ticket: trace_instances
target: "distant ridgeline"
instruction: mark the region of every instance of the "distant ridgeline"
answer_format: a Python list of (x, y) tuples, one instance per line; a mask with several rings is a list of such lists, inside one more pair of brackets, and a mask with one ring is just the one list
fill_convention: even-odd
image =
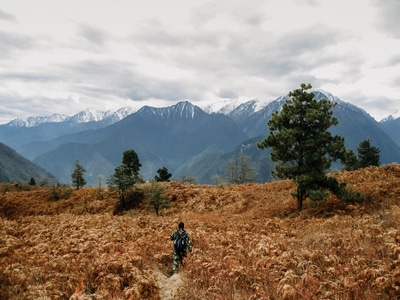
[[(99, 177), (104, 184), (119, 163), (123, 152), (129, 149), (135, 149), (142, 165), (140, 172), (145, 180), (153, 179), (159, 168), (166, 167), (173, 175), (172, 179), (177, 179), (181, 176), (191, 176), (199, 183), (213, 183), (213, 175), (222, 176), (229, 161), (240, 153), (250, 156), (256, 168), (258, 182), (271, 181), (271, 172), (274, 166), (269, 157), (271, 151), (258, 149), (255, 144), (269, 134), (267, 123), (273, 112), (280, 110), (287, 97), (280, 97), (269, 103), (256, 100), (240, 103), (208, 106), (203, 109), (186, 101), (162, 108), (145, 106), (137, 110), (125, 108), (113, 113), (109, 112), (105, 113), (85, 111), (71, 117), (55, 115), (48, 118), (17, 120), (0, 126), (0, 141), (14, 149), (23, 156), (55, 176), (62, 183), (70, 183), (75, 160), (79, 160), (80, 164), (87, 170), (85, 177), (89, 185), (98, 185)], [(333, 111), (340, 124), (330, 129), (332, 133), (344, 137), (346, 148), (356, 151), (361, 141), (369, 139), (372, 145), (380, 149), (381, 165), (400, 161), (400, 118), (387, 118), (379, 123), (363, 110), (328, 93), (318, 90), (314, 92), (317, 100), (325, 98), (337, 103)], [(336, 164), (333, 168), (341, 168), (341, 164)]]

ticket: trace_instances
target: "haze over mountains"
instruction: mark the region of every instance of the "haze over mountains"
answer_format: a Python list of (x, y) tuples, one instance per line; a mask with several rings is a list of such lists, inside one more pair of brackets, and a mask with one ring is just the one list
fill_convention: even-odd
[[(90, 185), (97, 185), (100, 177), (104, 185), (108, 177), (122, 160), (122, 154), (125, 150), (134, 149), (138, 154), (142, 167), (140, 171), (146, 181), (155, 177), (157, 169), (166, 166), (176, 179), (182, 175), (194, 177), (198, 183), (212, 183), (213, 175), (223, 175), (226, 166), (231, 158), (241, 152), (250, 156), (257, 170), (259, 182), (271, 180), (271, 172), (273, 165), (269, 157), (269, 150), (259, 150), (255, 144), (269, 134), (267, 123), (273, 112), (280, 109), (287, 97), (281, 97), (267, 104), (253, 99), (245, 103), (237, 103), (215, 104), (202, 109), (186, 101), (168, 107), (160, 108), (145, 106), (138, 110), (124, 108), (116, 112), (95, 112), (85, 111), (71, 117), (56, 115), (46, 118), (30, 118), (26, 120), (16, 120), (0, 126), (0, 142), (4, 143), (52, 174), (62, 183), (69, 183), (75, 160), (79, 160), (86, 170), (85, 177)], [(334, 110), (334, 115), (339, 121), (339, 125), (331, 128), (331, 132), (345, 137), (346, 147), (356, 151), (360, 142), (368, 139), (381, 150), (381, 164), (400, 162), (400, 118), (393, 116), (378, 122), (365, 111), (326, 92), (314, 91), (317, 99), (327, 98), (338, 103)], [(332, 168), (340, 168), (339, 164)]]

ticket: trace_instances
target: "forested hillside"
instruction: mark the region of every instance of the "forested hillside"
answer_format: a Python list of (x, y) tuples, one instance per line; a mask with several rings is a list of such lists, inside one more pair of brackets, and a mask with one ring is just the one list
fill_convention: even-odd
[[(279, 181), (260, 184), (211, 186), (207, 185), (182, 185), (174, 182), (166, 184), (166, 195), (171, 202), (171, 208), (162, 210), (159, 217), (152, 211), (145, 210), (144, 204), (119, 216), (113, 214), (119, 196), (105, 189), (88, 188), (64, 191), (69, 198), (56, 201), (52, 200), (53, 189), (33, 187), (29, 190), (8, 189), (6, 185), (1, 186), (0, 205), (0, 299), (172, 299), (166, 291), (175, 293), (175, 299), (398, 299), (400, 294), (400, 165), (395, 164), (330, 174), (347, 183), (349, 188), (363, 192), (367, 200), (361, 204), (345, 204), (332, 197), (325, 203), (306, 203), (302, 212), (296, 211), (296, 201), (291, 195), (295, 187), (290, 181)], [(172, 244), (169, 237), (180, 221), (184, 222), (193, 242), (194, 250), (188, 257), (184, 266), (177, 275), (170, 276), (172, 260)], [(139, 185), (139, 190), (147, 185)]]
[(0, 143), (0, 182), (12, 182), (17, 183), (21, 182), (26, 183), (32, 178), (38, 183), (42, 181), (47, 181), (51, 180), (56, 181), (55, 177), (51, 174), (22, 156), (20, 155), (14, 150), (4, 144)]

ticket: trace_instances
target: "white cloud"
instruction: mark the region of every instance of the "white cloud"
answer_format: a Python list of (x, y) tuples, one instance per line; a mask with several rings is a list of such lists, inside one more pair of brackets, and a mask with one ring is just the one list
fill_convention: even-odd
[(11, 22), (15, 22), (16, 20), (15, 16), (7, 12), (0, 9), (0, 20), (11, 21)]
[(296, 88), (303, 82), (310, 82), (316, 88), (322, 88), (366, 110), (378, 120), (400, 109), (400, 78), (399, 61), (400, 37), (397, 24), (399, 5), (397, 0), (380, 1), (374, 0), (335, 1), (317, 0), (254, 0), (188, 1), (180, 0), (162, 1), (158, 0), (140, 1), (132, 0), (38, 1), (6, 0), (0, 11), (0, 108), (0, 123), (19, 117), (57, 113), (71, 114), (87, 108), (99, 109), (144, 104), (158, 106), (182, 100), (189, 100), (197, 104), (229, 98), (244, 100), (250, 99), (271, 100)]

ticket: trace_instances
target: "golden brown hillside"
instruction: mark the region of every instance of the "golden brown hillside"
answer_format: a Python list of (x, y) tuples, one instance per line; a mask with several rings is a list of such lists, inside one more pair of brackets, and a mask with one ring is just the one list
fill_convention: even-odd
[[(296, 212), (296, 200), (289, 195), (294, 191), (294, 185), (287, 181), (235, 186), (220, 186), (168, 184), (167, 192), (172, 202), (171, 208), (162, 211), (158, 218), (153, 211), (136, 209), (119, 216), (112, 215), (117, 199), (103, 189), (103, 200), (98, 200), (99, 189), (93, 188), (73, 190), (69, 199), (49, 201), (49, 188), (35, 188), (25, 191), (18, 187), (2, 186), (0, 197), (0, 299), (396, 299), (400, 298), (400, 165), (391, 165), (333, 174), (338, 180), (348, 182), (350, 187), (364, 193), (368, 199), (362, 204), (345, 204), (333, 198), (312, 208), (306, 204), (302, 212)], [(182, 219), (195, 247), (178, 275), (180, 280), (171, 281), (168, 274), (172, 263), (172, 244), (168, 238)], [(168, 290), (178, 286), (174, 297), (169, 296)]]

